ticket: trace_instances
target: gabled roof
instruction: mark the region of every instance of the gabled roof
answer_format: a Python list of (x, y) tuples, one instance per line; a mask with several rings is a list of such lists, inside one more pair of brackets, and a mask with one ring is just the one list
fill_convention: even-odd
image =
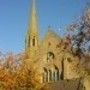
[(45, 35), (44, 40), (46, 40), (50, 38), (54, 38), (58, 40), (62, 39), (61, 38), (56, 32), (50, 29), (49, 29)]

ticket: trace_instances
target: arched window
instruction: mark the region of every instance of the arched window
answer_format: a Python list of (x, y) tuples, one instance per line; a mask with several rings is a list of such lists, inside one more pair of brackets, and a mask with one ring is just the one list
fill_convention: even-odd
[(55, 66), (55, 71), (54, 69), (53, 77), (54, 81), (59, 81), (59, 77), (60, 79), (59, 75), (59, 71), (58, 67)]
[(44, 68), (43, 78), (43, 82), (48, 82), (48, 72), (46, 68)]
[(59, 79), (59, 70), (55, 65), (55, 69), (56, 79), (57, 82)]
[(32, 45), (35, 46), (35, 37), (34, 35)]
[(71, 58), (69, 57), (68, 56), (67, 60), (69, 63), (72, 62)]
[(28, 43), (28, 47), (30, 47), (30, 37), (29, 35)]
[(50, 73), (48, 73), (49, 77), (49, 81), (52, 81), (52, 71), (51, 70), (47, 71)]
[(55, 57), (54, 53), (52, 52), (48, 52), (47, 55), (47, 59), (48, 61), (54, 59)]
[(62, 68), (62, 69), (60, 77), (61, 80), (65, 79), (64, 78), (64, 57), (61, 62)]
[(55, 81), (55, 70), (53, 73), (53, 81)]

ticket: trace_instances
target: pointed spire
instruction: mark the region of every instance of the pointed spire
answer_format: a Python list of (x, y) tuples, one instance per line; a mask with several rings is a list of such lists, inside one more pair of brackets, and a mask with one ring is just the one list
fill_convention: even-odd
[(32, 13), (35, 13), (36, 15), (36, 9), (35, 4), (35, 0), (32, 0), (32, 6), (33, 4), (32, 9)]
[(26, 45), (26, 50), (31, 51), (29, 50), (33, 50), (33, 51), (37, 49), (39, 41), (38, 28), (38, 24), (37, 17), (35, 4), (35, 0), (32, 0), (32, 10), (31, 8), (32, 12), (31, 10), (31, 15), (30, 19), (27, 33), (26, 38), (25, 45), (26, 43), (25, 47)]
[(33, 5), (32, 3), (34, 9), (35, 7), (35, 0), (33, 0)]
[(38, 24), (37, 17), (35, 4), (35, 0), (32, 0), (32, 11), (30, 20), (29, 25), (29, 31), (33, 33), (37, 33), (38, 31)]

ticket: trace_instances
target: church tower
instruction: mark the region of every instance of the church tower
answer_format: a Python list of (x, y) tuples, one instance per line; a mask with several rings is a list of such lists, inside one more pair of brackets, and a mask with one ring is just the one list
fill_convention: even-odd
[(37, 17), (35, 4), (35, 0), (32, 0), (32, 8), (31, 17), (29, 23), (28, 29), (25, 41), (25, 48), (26, 52), (29, 57), (34, 57), (32, 56), (36, 57), (34, 56), (36, 55), (39, 44), (39, 40), (38, 29), (38, 24)]

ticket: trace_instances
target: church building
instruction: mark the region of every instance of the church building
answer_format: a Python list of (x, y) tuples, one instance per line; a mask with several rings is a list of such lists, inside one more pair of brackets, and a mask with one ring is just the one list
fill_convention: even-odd
[(38, 24), (37, 15), (35, 4), (35, 0), (33, 0), (31, 16), (30, 21), (28, 27), (28, 29), (25, 40), (25, 51), (27, 55), (27, 60), (25, 61), (29, 64), (27, 65), (30, 66), (32, 62), (33, 66), (33, 68), (36, 68), (39, 74), (39, 79), (41, 83), (51, 82), (55, 82), (65, 79), (70, 79), (79, 78), (78, 72), (76, 70), (75, 72), (76, 68), (76, 67), (79, 62), (78, 58), (73, 56), (71, 53), (68, 53), (69, 49), (69, 47), (68, 43), (65, 42), (65, 38), (63, 39), (59, 36), (53, 31), (52, 30), (50, 26), (48, 29), (48, 31), (45, 36), (43, 40), (40, 39), (39, 32)]

